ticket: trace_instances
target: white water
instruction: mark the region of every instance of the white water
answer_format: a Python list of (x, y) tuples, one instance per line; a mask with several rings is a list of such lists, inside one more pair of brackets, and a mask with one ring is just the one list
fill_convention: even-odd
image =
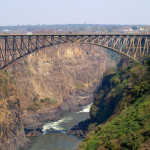
[(70, 117), (63, 117), (63, 118), (55, 122), (48, 123), (44, 125), (42, 130), (44, 134), (45, 134), (47, 130), (51, 130), (62, 131), (66, 129), (62, 127), (61, 124), (66, 123), (72, 120), (74, 118)]
[(65, 149), (72, 150), (76, 150), (79, 144), (79, 143), (83, 140), (79, 138), (72, 135), (67, 135), (66, 132), (69, 129), (80, 122), (88, 118), (89, 118), (89, 113), (91, 105), (92, 104), (85, 106), (84, 106), (81, 111), (77, 112), (64, 112), (64, 117), (63, 117), (59, 120), (55, 122), (51, 122), (47, 123), (43, 126), (43, 135), (38, 137), (33, 138), (31, 147), (27, 150), (52, 150), (61, 148), (63, 150), (67, 150)]
[[(55, 122), (46, 123), (43, 127), (42, 132), (43, 130), (43, 134), (47, 133), (47, 131), (58, 131), (65, 132), (66, 129), (68, 129), (66, 126), (67, 123), (73, 121), (74, 118), (75, 120), (74, 116), (76, 113), (72, 116), (69, 116), (63, 117), (59, 120)], [(82, 110), (78, 112), (77, 113), (77, 114), (82, 113), (89, 113), (90, 112), (90, 108), (92, 104), (90, 104), (88, 105), (83, 107), (83, 110)]]
[(90, 110), (92, 103), (88, 105), (83, 107), (83, 110), (76, 113), (88, 112), (87, 113), (91, 112), (90, 111)]

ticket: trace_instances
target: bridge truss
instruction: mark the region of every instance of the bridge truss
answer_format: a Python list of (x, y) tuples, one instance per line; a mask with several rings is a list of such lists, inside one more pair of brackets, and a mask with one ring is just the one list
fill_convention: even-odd
[(138, 62), (139, 62), (146, 56), (150, 54), (150, 35), (144, 35), (138, 34), (140, 35), (122, 34), (84, 34), (80, 35), (74, 34), (64, 34), (60, 35), (0, 35), (0, 69), (4, 69), (5, 68), (17, 60), (29, 54), (42, 48), (59, 44), (71, 43), (90, 44), (100, 46), (114, 51), (119, 53), (124, 56), (126, 56)]

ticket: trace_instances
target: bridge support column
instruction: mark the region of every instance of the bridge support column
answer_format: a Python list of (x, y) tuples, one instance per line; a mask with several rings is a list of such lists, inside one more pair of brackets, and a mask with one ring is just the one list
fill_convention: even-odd
[(5, 54), (4, 65), (8, 64), (7, 63), (7, 37), (5, 37)]

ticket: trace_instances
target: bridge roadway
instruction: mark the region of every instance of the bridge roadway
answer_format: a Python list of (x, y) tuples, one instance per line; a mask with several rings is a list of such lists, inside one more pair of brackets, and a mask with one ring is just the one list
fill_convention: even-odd
[(95, 45), (106, 48), (121, 54), (122, 55), (139, 62), (146, 56), (150, 54), (150, 34), (77, 34), (71, 33), (69, 34), (33, 34), (29, 35), (25, 34), (0, 34), (0, 69), (6, 69), (11, 64), (15, 62), (19, 59), (29, 54), (45, 47), (51, 46), (59, 44), (71, 43), (90, 44)]

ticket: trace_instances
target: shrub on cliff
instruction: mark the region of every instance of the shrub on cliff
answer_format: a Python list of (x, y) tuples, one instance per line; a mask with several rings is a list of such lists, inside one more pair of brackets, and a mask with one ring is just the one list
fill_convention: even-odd
[[(133, 65), (121, 68), (115, 72), (113, 71), (114, 72), (108, 71), (111, 73), (105, 75), (102, 83), (102, 87), (100, 89), (97, 93), (95, 97), (93, 106), (91, 108), (90, 114), (92, 119), (97, 121), (98, 124), (106, 121), (114, 112), (115, 111), (119, 111), (115, 108), (119, 105), (120, 109), (120, 102), (121, 100), (122, 104), (125, 103), (129, 105), (135, 101), (138, 98), (150, 91), (150, 73), (149, 66), (145, 66), (137, 65)], [(144, 64), (148, 64), (149, 60), (149, 58)]]
[(150, 139), (150, 110), (150, 71), (149, 67), (150, 57), (145, 61), (145, 66), (133, 64), (129, 66), (117, 69), (117, 71), (109, 74), (105, 75), (103, 81), (102, 86), (97, 93), (95, 97), (93, 105), (90, 112), (91, 117), (94, 123), (97, 122), (97, 127), (94, 131), (89, 133), (82, 143), (80, 145), (80, 149), (92, 150), (99, 149), (126, 149), (133, 150), (140, 149), (140, 147)]
[(93, 150), (100, 148), (100, 147), (104, 149), (124, 149), (135, 150), (139, 149), (142, 143), (146, 143), (146, 142), (150, 137), (150, 123), (149, 125), (150, 119), (150, 95), (145, 95), (140, 98), (137, 99), (135, 103), (131, 105), (121, 112), (118, 116), (104, 124), (99, 125), (96, 129), (96, 130), (90, 133), (89, 134), (83, 141), (80, 146), (80, 149)]
[(40, 109), (44, 106), (45, 107), (51, 107), (49, 106), (53, 105), (57, 104), (57, 100), (53, 98), (48, 98), (50, 97), (42, 99), (38, 99), (36, 96), (33, 100), (33, 103), (30, 104), (27, 109), (29, 111), (36, 111)]

